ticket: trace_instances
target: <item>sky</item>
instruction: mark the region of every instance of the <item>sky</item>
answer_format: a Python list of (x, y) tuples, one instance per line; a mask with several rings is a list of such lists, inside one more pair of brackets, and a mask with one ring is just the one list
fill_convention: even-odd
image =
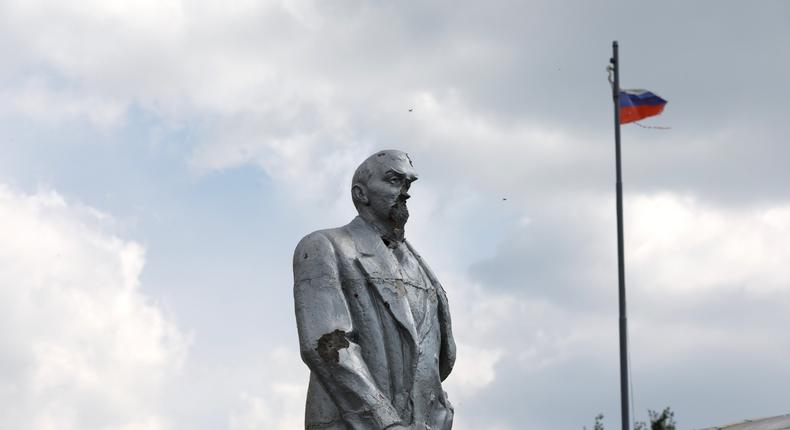
[(293, 308), (291, 256), (299, 239), (313, 230), (344, 225), (355, 216), (349, 190), (354, 168), (377, 149), (408, 151), (421, 178), (412, 186), (407, 237), (429, 262), (448, 292), (459, 359), (445, 386), (456, 409), (456, 430), (589, 429), (601, 412), (607, 428), (619, 428), (617, 265), (612, 104), (606, 70), (613, 40), (620, 41), (621, 87), (650, 89), (669, 101), (663, 115), (643, 121), (667, 130), (622, 126), (626, 269), (634, 418), (647, 421), (647, 411), (672, 407), (680, 429), (698, 429), (744, 419), (790, 413), (790, 351), (790, 156), (787, 97), (790, 92), (790, 3), (783, 1), (556, 2), (552, 1), (349, 1), (0, 0), (0, 327), (0, 428), (42, 430), (301, 429), (308, 373), (299, 356)]

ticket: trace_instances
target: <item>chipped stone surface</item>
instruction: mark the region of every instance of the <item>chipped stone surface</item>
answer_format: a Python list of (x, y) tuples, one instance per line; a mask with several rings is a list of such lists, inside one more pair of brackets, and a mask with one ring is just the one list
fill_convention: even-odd
[(338, 330), (323, 335), (318, 341), (318, 345), (316, 350), (323, 360), (328, 362), (330, 361), (336, 363), (339, 361), (339, 355), (338, 350), (349, 347), (349, 343), (345, 336), (345, 332)]
[(352, 185), (352, 199), (360, 215), (346, 226), (313, 232), (301, 240), (294, 253), (294, 299), (301, 354), (311, 373), (306, 409), (305, 428), (366, 429), (398, 428), (448, 430), (452, 428), (454, 409), (441, 385), (452, 369), (455, 359), (455, 348), (446, 293), (429, 267), (405, 238), (410, 184), (418, 178), (411, 158), (402, 151), (387, 150), (378, 152), (363, 162), (355, 173)]

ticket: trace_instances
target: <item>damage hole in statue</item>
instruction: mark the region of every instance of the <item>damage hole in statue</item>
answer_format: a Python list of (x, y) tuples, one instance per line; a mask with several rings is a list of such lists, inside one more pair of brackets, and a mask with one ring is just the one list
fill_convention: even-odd
[(318, 345), (316, 350), (323, 360), (329, 362), (339, 362), (339, 350), (341, 349), (348, 348), (349, 344), (344, 331), (338, 329), (332, 332), (324, 334), (318, 341)]

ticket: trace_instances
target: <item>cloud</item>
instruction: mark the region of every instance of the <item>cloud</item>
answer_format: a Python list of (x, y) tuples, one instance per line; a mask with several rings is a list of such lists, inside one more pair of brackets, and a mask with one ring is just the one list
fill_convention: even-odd
[(655, 195), (633, 196), (628, 208), (629, 231), (628, 238), (630, 272), (635, 275), (634, 283), (647, 291), (680, 294), (692, 294), (727, 286), (738, 286), (756, 294), (761, 294), (784, 290), (790, 282), (790, 267), (786, 264), (790, 255), (786, 245), (790, 239), (790, 205), (734, 209), (727, 209), (712, 207), (692, 197), (663, 193)]
[(250, 370), (254, 372), (268, 375), (262, 387), (257, 387), (256, 394), (245, 391), (240, 394), (237, 402), (229, 417), (229, 430), (255, 430), (259, 429), (288, 430), (304, 427), (304, 407), (307, 390), (307, 368), (302, 363), (298, 352), (290, 348), (275, 347), (262, 362), (262, 366)]
[(54, 191), (24, 194), (0, 185), (0, 214), (4, 246), (0, 252), (0, 318), (5, 329), (0, 337), (0, 359), (3, 363), (2, 372), (0, 426), (5, 428), (62, 429), (104, 428), (111, 429), (165, 429), (170, 427), (161, 410), (159, 390), (167, 379), (176, 373), (185, 357), (188, 339), (157, 305), (140, 291), (139, 278), (144, 262), (144, 249), (137, 243), (121, 239), (107, 231), (111, 218), (90, 208), (68, 203)]
[(495, 368), (496, 363), (502, 358), (504, 351), (498, 348), (492, 349), (479, 348), (472, 345), (459, 344), (457, 346), (459, 351), (463, 351), (459, 355), (453, 371), (453, 376), (452, 383), (448, 383), (446, 389), (458, 388), (452, 395), (459, 396), (470, 396), (480, 389), (489, 385), (494, 382), (496, 377)]
[(72, 89), (56, 88), (41, 77), (33, 77), (27, 79), (17, 87), (4, 90), (0, 96), (6, 101), (4, 105), (0, 106), (4, 114), (28, 117), (45, 124), (57, 124), (72, 121), (86, 121), (103, 129), (107, 129), (118, 125), (124, 121), (127, 108), (124, 103), (105, 97), (94, 95), (88, 95)]
[[(782, 376), (787, 374), (782, 357), (789, 356), (786, 309), (790, 304), (790, 272), (784, 262), (790, 260), (790, 252), (785, 245), (790, 239), (790, 211), (787, 204), (730, 208), (678, 193), (626, 195), (626, 281), (629, 304), (631, 350), (638, 417), (648, 408), (672, 407), (689, 427), (753, 415), (781, 413), (784, 406), (770, 395), (732, 407), (726, 414), (720, 410), (721, 403), (744, 397), (738, 393), (780, 392)], [(478, 421), (465, 413), (486, 414), (504, 428), (517, 428), (525, 421), (535, 428), (586, 426), (599, 411), (616, 417), (617, 391), (617, 296), (614, 204), (609, 196), (600, 196), (596, 205), (594, 199), (562, 203), (542, 213), (530, 214), (531, 222), (523, 227), (516, 219), (495, 255), (472, 267), (473, 286), (458, 281), (459, 274), (449, 276), (448, 285), (461, 287), (451, 297), (458, 336), (476, 349), (505, 351), (496, 362), (494, 384), (479, 387), (464, 403), (463, 418), (484, 427), (492, 423)], [(561, 415), (553, 405), (571, 401), (580, 406)], [(514, 402), (524, 405), (513, 411)]]
[(306, 394), (306, 388), (301, 384), (272, 384), (270, 394), (267, 398), (253, 396), (244, 392), (240, 397), (240, 408), (232, 412), (229, 422), (229, 429), (234, 430), (255, 430), (259, 429), (288, 430), (304, 427), (304, 398)]
[[(10, 1), (1, 6), (5, 82), (0, 111), (51, 122), (83, 118), (103, 128), (121, 124), (131, 112), (142, 111), (167, 124), (195, 129), (190, 163), (199, 171), (225, 170), (250, 163), (288, 186), (301, 185), (309, 199), (339, 191), (324, 184), (340, 182), (343, 174), (376, 148), (397, 147), (419, 152), (418, 161), (430, 159), (452, 171), (468, 173), (477, 182), (494, 181), (496, 191), (554, 192), (566, 188), (597, 188), (609, 187), (611, 127), (609, 96), (604, 72), (612, 28), (618, 28), (630, 39), (623, 42), (623, 54), (631, 77), (665, 95), (671, 103), (663, 117), (673, 128), (672, 132), (628, 134), (629, 168), (644, 174), (628, 178), (629, 184), (651, 192), (662, 190), (704, 191), (735, 199), (788, 197), (777, 184), (787, 180), (782, 157), (766, 164), (763, 155), (776, 149), (774, 142), (786, 141), (786, 133), (774, 126), (782, 102), (770, 93), (757, 98), (737, 84), (755, 67), (780, 81), (790, 63), (775, 64), (776, 56), (753, 55), (748, 62), (733, 62), (721, 39), (746, 49), (760, 44), (780, 49), (786, 36), (781, 30), (782, 7), (746, 8), (748, 15), (766, 22), (746, 38), (732, 35), (729, 29), (744, 22), (733, 15), (718, 13), (701, 28), (692, 15), (707, 16), (710, 7), (697, 6), (682, 12), (676, 39), (656, 38), (643, 32), (637, 20), (615, 18), (643, 12), (607, 4), (598, 6), (508, 2), (482, 11), (475, 2), (412, 7), (351, 2), (329, 5), (309, 2), (231, 1), (220, 7), (202, 1), (62, 3)], [(672, 5), (648, 7), (654, 19), (677, 23), (679, 9)], [(752, 166), (762, 162), (768, 181), (733, 161), (747, 159)], [(748, 106), (749, 110), (726, 109), (738, 103)], [(726, 192), (709, 184), (727, 182)], [(637, 48), (652, 55), (633, 55)]]
[[(260, 223), (288, 219), (323, 227), (352, 213), (347, 186), (355, 166), (376, 148), (408, 149), (422, 175), (414, 190), (410, 236), (439, 273), (449, 292), (459, 344), (459, 369), (447, 383), (459, 413), (459, 426), (481, 429), (580, 427), (602, 410), (616, 409), (616, 315), (611, 110), (604, 70), (612, 38), (620, 38), (624, 85), (650, 87), (671, 101), (659, 122), (673, 127), (667, 132), (623, 128), (627, 201), (628, 279), (637, 399), (647, 406), (677, 405), (683, 422), (717, 422), (716, 398), (738, 419), (775, 406), (774, 394), (729, 400), (719, 393), (784, 393), (774, 381), (782, 379), (787, 300), (787, 186), (783, 93), (790, 64), (775, 55), (788, 44), (786, 5), (761, 6), (584, 4), (441, 2), (413, 7), (401, 3), (240, 1), (49, 2), (12, 0), (0, 4), (0, 116), (31, 121), (22, 131), (44, 151), (61, 136), (59, 125), (76, 123), (91, 129), (74, 140), (85, 140), (95, 129), (117, 131), (141, 111), (147, 119), (133, 126), (159, 128), (169, 146), (168, 127), (177, 128), (187, 147), (177, 157), (198, 172), (220, 174), (247, 164), (258, 167), (290, 201), (266, 198)], [(14, 239), (3, 255), (11, 269), (4, 325), (25, 327), (41, 346), (36, 350), (13, 332), (3, 334), (5, 361), (18, 375), (0, 389), (4, 398), (25, 399), (7, 420), (39, 414), (41, 426), (166, 428), (170, 417), (155, 403), (157, 387), (177, 370), (183, 337), (158, 307), (141, 294), (137, 280), (144, 261), (142, 247), (116, 237), (96, 213), (51, 194), (26, 195), (5, 190), (5, 213), (17, 214), (3, 231)], [(233, 378), (195, 366), (182, 382), (194, 405), (180, 407), (189, 426), (292, 427), (301, 414), (297, 386), (307, 386), (302, 374), (269, 375), (257, 366), (238, 366)], [(204, 333), (204, 364), (227, 353), (228, 331), (236, 334), (235, 346), (260, 335), (258, 326), (217, 318), (220, 342)], [(239, 285), (282, 285), (289, 267), (266, 260), (248, 271), (232, 268)], [(148, 183), (174, 179), (155, 170), (174, 172), (153, 149), (140, 165)], [(644, 32), (642, 16), (673, 23), (672, 35)], [(293, 249), (282, 233), (265, 235), (267, 249)], [(189, 262), (189, 250), (158, 264), (174, 278), (173, 259)], [(189, 303), (212, 304), (216, 296), (195, 291)], [(200, 262), (239, 258), (239, 254), (216, 256), (207, 251)], [(137, 145), (145, 133), (133, 129), (124, 144)], [(754, 90), (754, 70), (772, 86)], [(179, 241), (162, 233), (161, 224), (151, 241)], [(99, 405), (89, 417), (82, 412), (95, 396)], [(278, 333), (292, 319), (265, 325)], [(748, 60), (732, 61), (735, 52), (750, 52)], [(244, 385), (251, 375), (267, 375), (256, 384)], [(100, 164), (86, 152), (79, 163)], [(275, 225), (277, 232), (298, 229), (290, 225)], [(743, 382), (731, 376), (748, 367)], [(127, 354), (125, 344), (142, 345)], [(236, 217), (215, 224), (237, 224)], [(190, 191), (205, 192), (198, 182)]]

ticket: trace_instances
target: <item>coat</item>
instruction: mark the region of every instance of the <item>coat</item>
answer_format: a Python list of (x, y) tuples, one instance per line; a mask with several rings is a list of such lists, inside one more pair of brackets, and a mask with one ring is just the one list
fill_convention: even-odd
[(303, 238), (296, 248), (293, 261), (295, 309), (301, 356), (311, 371), (306, 404), (305, 429), (379, 430), (398, 423), (416, 429), (451, 430), (454, 410), (440, 384), (452, 370), (455, 359), (455, 349), (446, 294), (434, 274), (407, 241), (406, 244), (419, 263), (432, 285), (427, 313), (418, 333), (406, 296), (403, 278), (398, 269), (398, 262), (384, 244), (379, 233), (362, 218), (358, 217), (344, 227), (314, 232)]

